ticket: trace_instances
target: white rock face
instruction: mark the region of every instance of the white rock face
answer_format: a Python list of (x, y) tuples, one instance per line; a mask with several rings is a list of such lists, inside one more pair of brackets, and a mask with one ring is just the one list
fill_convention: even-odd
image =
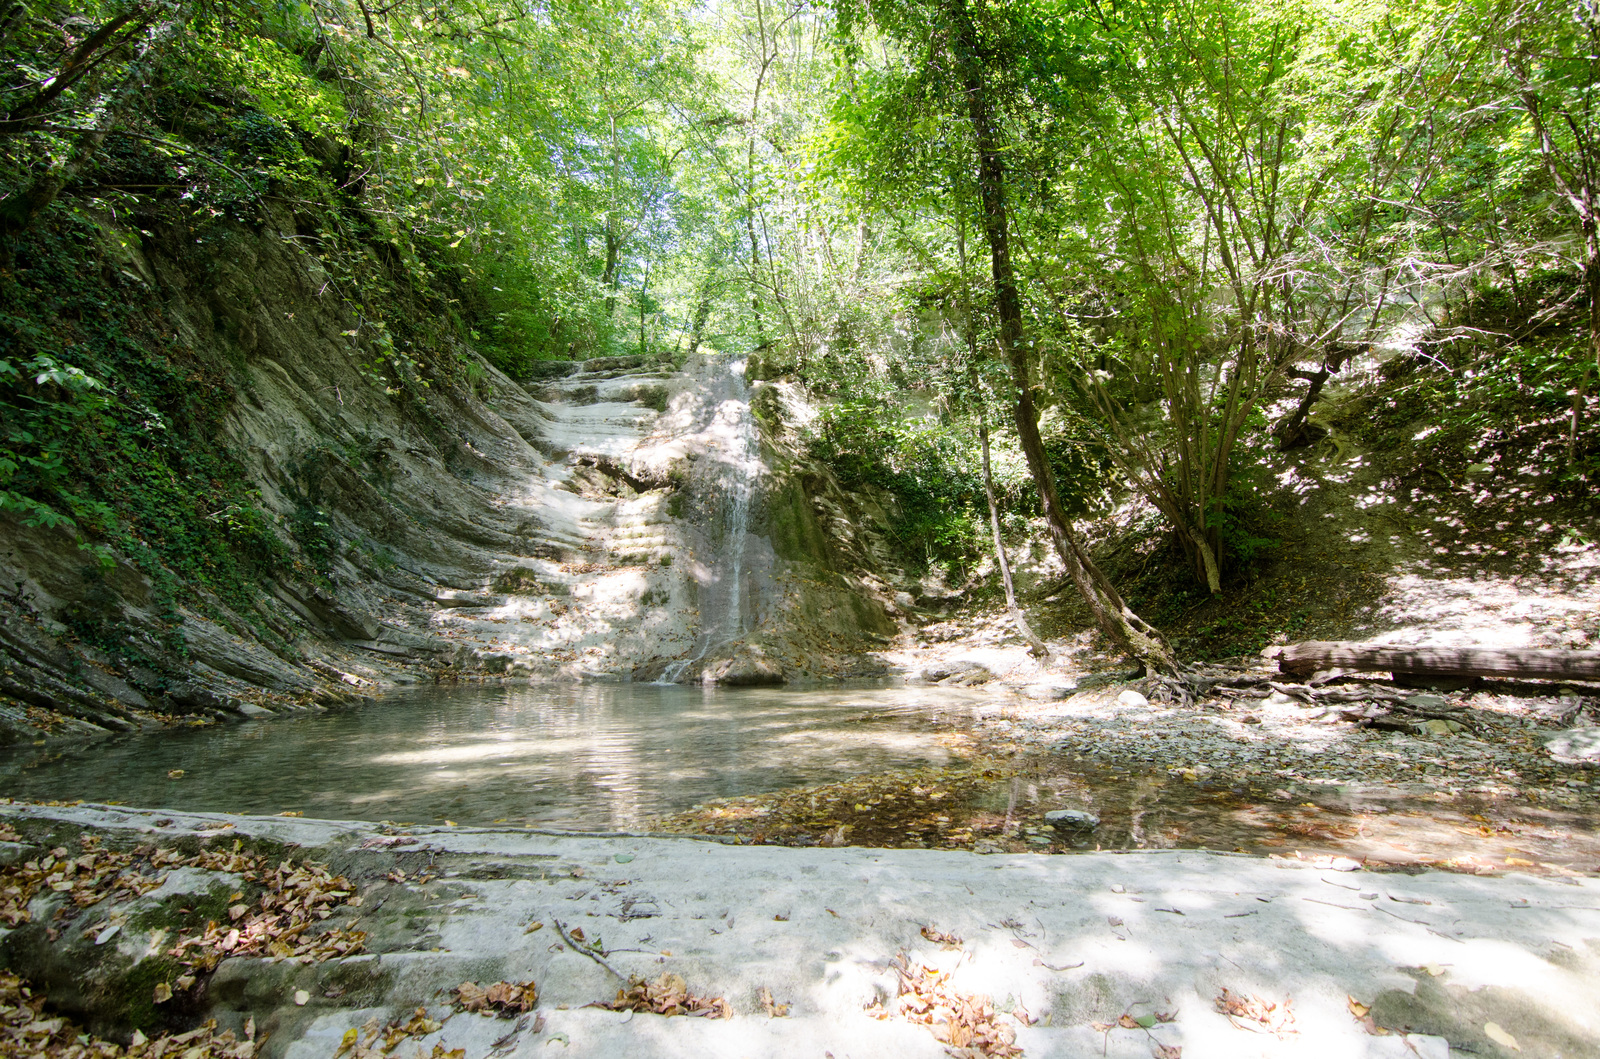
[(1600, 764), (1600, 727), (1574, 729), (1558, 733), (1545, 739), (1544, 746), (1555, 759), (1564, 763)]
[(1127, 707), (1140, 708), (1150, 706), (1149, 700), (1142, 694), (1130, 688), (1121, 692), (1117, 698), (1118, 704)]
[[(426, 1006), (437, 1020), (449, 1011), (442, 997), (461, 982), (537, 981), (540, 1027), (458, 1013), (434, 1034), (404, 1042), (403, 1055), (464, 1047), (469, 1056), (487, 1055), (509, 1035), (502, 1053), (523, 1057), (846, 1056), (943, 1057), (946, 1048), (922, 1026), (868, 1013), (875, 999), (892, 1008), (898, 992), (895, 956), (949, 972), (952, 991), (989, 996), (1000, 1011), (1026, 1012), (1032, 1022), (1000, 1015), (1028, 1056), (1149, 1059), (1153, 1042), (1206, 1058), (1446, 1059), (1451, 1052), (1442, 1036), (1370, 1036), (1350, 1012), (1351, 998), (1390, 1019), (1441, 994), (1433, 1014), (1455, 1039), (1475, 1040), (1492, 1020), (1520, 1038), (1523, 1055), (1581, 1054), (1600, 1034), (1600, 978), (1585, 957), (1548, 958), (1600, 935), (1600, 880), (1426, 873), (1395, 875), (1196, 851), (991, 856), (945, 851), (724, 846), (704, 841), (621, 835), (587, 837), (476, 829), (417, 830), (404, 845), (370, 827), (337, 822), (8, 804), (0, 817), (67, 820), (148, 838), (154, 817), (170, 820), (162, 834), (189, 837), (227, 821), (230, 834), (294, 843), (357, 866), (366, 883), (359, 913), (375, 952), (320, 964), (254, 959), (223, 960), (210, 990), (224, 1024), (270, 1025), (285, 1059), (328, 1059), (348, 1031)], [(728, 998), (735, 1015), (727, 1020), (615, 1013), (584, 1005), (612, 998), (627, 975), (655, 978), (670, 971), (698, 994)], [(1257, 1033), (1215, 1009), (1221, 990), (1291, 1006), (1294, 1033)], [(441, 873), (430, 882), (386, 882), (383, 873), (424, 859)], [(1147, 1030), (1093, 1027), (1160, 1011), (1178, 1015)], [(563, 943), (576, 926), (605, 953), (599, 961)], [(790, 1008), (787, 1018), (769, 1018), (760, 1003), (762, 989)], [(924, 940), (924, 926), (962, 939), (958, 951)]]

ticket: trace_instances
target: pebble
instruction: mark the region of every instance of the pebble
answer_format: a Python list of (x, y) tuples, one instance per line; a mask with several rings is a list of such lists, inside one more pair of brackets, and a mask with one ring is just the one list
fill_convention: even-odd
[[(1251, 701), (1251, 712), (1208, 701), (1195, 710), (1154, 703), (1128, 688), (1112, 697), (1108, 688), (1099, 699), (1092, 690), (1073, 697), (1064, 710), (1052, 703), (1028, 703), (1021, 717), (988, 717), (982, 725), (1017, 747), (1055, 748), (1146, 770), (1158, 768), (1191, 781), (1226, 776), (1233, 782), (1291, 788), (1390, 787), (1415, 795), (1455, 796), (1466, 792), (1587, 809), (1595, 807), (1600, 785), (1585, 774), (1574, 777), (1573, 766), (1600, 763), (1600, 727), (1556, 732), (1538, 731), (1541, 714), (1552, 710), (1556, 701), (1477, 694), (1468, 699), (1472, 729), (1453, 721), (1429, 721), (1415, 734), (1360, 728), (1340, 719), (1338, 708), (1319, 720), (1297, 702), (1273, 708), (1263, 698)], [(1455, 700), (1431, 695), (1448, 708)]]

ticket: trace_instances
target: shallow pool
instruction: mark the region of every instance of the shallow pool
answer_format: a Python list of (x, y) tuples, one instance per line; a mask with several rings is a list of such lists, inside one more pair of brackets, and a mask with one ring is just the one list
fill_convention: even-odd
[(623, 830), (710, 798), (754, 794), (892, 768), (946, 764), (953, 756), (939, 736), (965, 726), (984, 693), (888, 685), (826, 688), (727, 689), (631, 684), (435, 688), (395, 695), (358, 708), (188, 729), (165, 730), (92, 740), (76, 746), (29, 746), (0, 753), (0, 794), (21, 799), (111, 801), (135, 806), (255, 814), (297, 812), (309, 817), (428, 823), (504, 823), (589, 830)]

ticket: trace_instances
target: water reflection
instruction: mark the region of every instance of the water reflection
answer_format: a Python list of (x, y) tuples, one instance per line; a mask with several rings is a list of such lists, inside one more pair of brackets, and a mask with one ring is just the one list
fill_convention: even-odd
[(250, 813), (302, 812), (309, 817), (486, 824), (500, 822), (594, 830), (627, 829), (710, 798), (755, 794), (885, 769), (948, 764), (952, 753), (932, 735), (966, 723), (980, 694), (886, 686), (817, 690), (771, 689), (724, 690), (650, 685), (572, 686), (429, 689), (344, 712), (110, 738), (81, 746), (13, 749), (0, 758), (0, 793), (16, 798), (111, 801), (146, 807)]

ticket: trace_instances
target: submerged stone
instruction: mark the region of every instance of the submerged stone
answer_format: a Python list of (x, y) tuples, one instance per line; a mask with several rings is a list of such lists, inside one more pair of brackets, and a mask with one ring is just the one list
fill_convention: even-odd
[(1091, 829), (1100, 825), (1100, 818), (1091, 812), (1073, 809), (1061, 809), (1047, 812), (1044, 816), (1046, 822), (1057, 829), (1078, 830)]

